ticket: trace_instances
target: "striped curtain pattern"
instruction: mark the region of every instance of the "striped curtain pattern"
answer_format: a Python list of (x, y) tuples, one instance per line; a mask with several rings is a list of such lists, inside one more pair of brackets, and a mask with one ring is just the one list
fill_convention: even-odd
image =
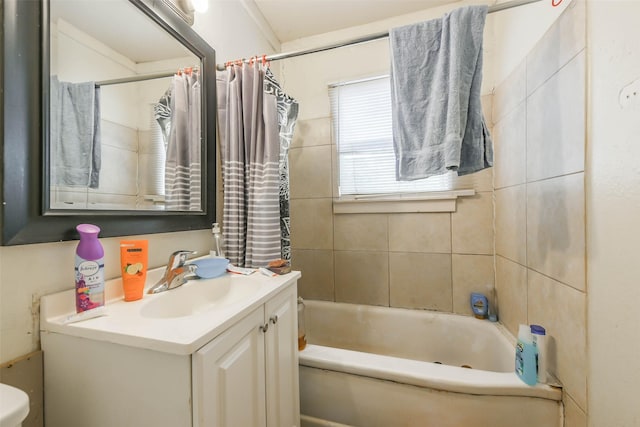
[(268, 262), (281, 257), (280, 178), (280, 128), (278, 122), (278, 104), (276, 94), (265, 91), (267, 68), (256, 63), (251, 65), (232, 66), (218, 75), (218, 107), (221, 148), (224, 197), (223, 216), (223, 230), (226, 246), (226, 255), (233, 264), (245, 267), (267, 266)]
[(171, 92), (171, 121), (167, 146), (165, 173), (165, 205), (167, 210), (201, 210), (201, 93), (198, 73), (194, 71), (193, 73), (182, 73), (173, 77)]

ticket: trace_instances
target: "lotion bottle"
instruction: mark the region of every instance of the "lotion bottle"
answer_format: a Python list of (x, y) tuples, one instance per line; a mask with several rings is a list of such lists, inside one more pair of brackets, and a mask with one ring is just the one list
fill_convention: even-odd
[(537, 381), (540, 383), (547, 383), (548, 378), (547, 373), (548, 358), (547, 349), (547, 340), (545, 328), (539, 325), (530, 325), (531, 335), (532, 333), (533, 344), (536, 349), (536, 363)]
[(222, 234), (218, 223), (213, 223), (212, 233), (213, 235), (213, 250), (210, 251), (210, 254), (212, 257), (225, 258), (224, 247), (224, 242)]
[(519, 325), (518, 341), (516, 345), (515, 366), (515, 371), (519, 378), (528, 385), (532, 386), (536, 384), (537, 380), (536, 369), (536, 348), (534, 347), (533, 340), (530, 328), (528, 325)]
[(99, 307), (104, 306), (104, 251), (102, 246), (98, 239), (100, 228), (92, 224), (79, 224), (76, 228), (80, 236), (80, 241), (76, 249), (75, 264), (76, 311), (79, 313)]

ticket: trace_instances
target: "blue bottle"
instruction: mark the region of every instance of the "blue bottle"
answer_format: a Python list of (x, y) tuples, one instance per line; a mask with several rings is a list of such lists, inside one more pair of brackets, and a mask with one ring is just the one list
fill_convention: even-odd
[(519, 325), (518, 341), (516, 345), (515, 366), (515, 371), (519, 378), (528, 385), (532, 386), (537, 383), (536, 358), (536, 348), (534, 345), (530, 327), (526, 325)]
[(472, 311), (475, 317), (479, 319), (486, 319), (488, 312), (488, 300), (486, 296), (480, 293), (471, 293), (470, 298), (470, 303)]

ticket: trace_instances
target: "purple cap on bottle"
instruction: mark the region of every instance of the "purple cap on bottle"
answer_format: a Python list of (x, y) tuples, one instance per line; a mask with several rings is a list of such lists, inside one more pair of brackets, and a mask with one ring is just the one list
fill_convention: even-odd
[(530, 325), (530, 327), (531, 333), (539, 335), (546, 335), (546, 331), (545, 328), (539, 325)]
[(77, 255), (86, 260), (96, 260), (102, 258), (104, 255), (104, 251), (102, 246), (98, 240), (98, 235), (101, 229), (97, 226), (92, 224), (78, 224), (76, 229), (80, 235), (80, 241), (76, 250)]

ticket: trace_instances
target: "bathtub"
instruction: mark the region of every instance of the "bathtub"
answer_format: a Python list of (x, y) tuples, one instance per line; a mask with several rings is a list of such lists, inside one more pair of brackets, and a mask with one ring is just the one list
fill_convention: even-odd
[(514, 339), (501, 325), (465, 316), (424, 311), (317, 301), (305, 301), (306, 309), (305, 315), (308, 345), (299, 355), (300, 373), (301, 427), (338, 426), (383, 427), (418, 426), (427, 427), (562, 427), (561, 389), (545, 385), (527, 386), (514, 374)]

